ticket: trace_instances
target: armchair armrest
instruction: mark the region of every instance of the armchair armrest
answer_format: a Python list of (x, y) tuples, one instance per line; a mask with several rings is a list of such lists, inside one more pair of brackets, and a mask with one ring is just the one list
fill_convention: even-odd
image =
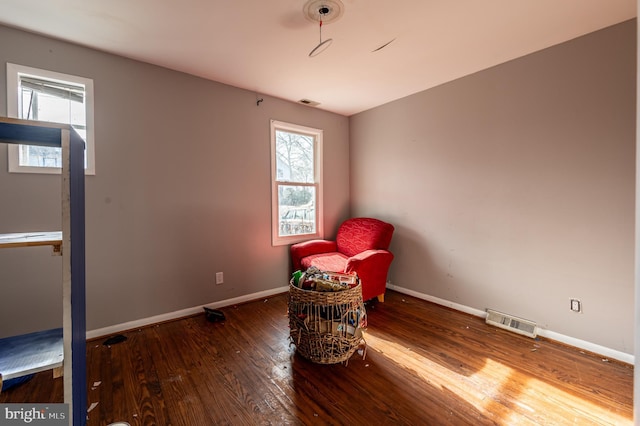
[(337, 252), (337, 245), (335, 241), (323, 240), (310, 240), (295, 244), (290, 247), (293, 270), (295, 271), (301, 269), (301, 259), (310, 255), (333, 252)]
[(357, 271), (363, 268), (372, 267), (380, 263), (387, 265), (383, 269), (387, 269), (394, 257), (392, 253), (386, 250), (374, 250), (372, 249), (359, 253), (348, 259), (347, 264), (345, 268), (345, 272)]
[(384, 295), (386, 286), (386, 281), (389, 268), (394, 256), (392, 253), (386, 250), (367, 250), (348, 259), (344, 273), (356, 272), (363, 284), (362, 291), (363, 299), (366, 300), (377, 296)]

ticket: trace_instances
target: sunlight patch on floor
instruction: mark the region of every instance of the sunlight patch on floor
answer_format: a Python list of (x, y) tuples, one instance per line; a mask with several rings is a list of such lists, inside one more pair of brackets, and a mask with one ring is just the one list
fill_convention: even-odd
[[(538, 418), (536, 411), (553, 407), (559, 419), (573, 423), (632, 425), (632, 420), (608, 410), (605, 406), (580, 398), (487, 357), (482, 368), (469, 375), (461, 374), (434, 360), (422, 356), (410, 348), (376, 335), (369, 330), (365, 334), (368, 350), (374, 350), (416, 375), (429, 385), (442, 390), (448, 389), (489, 418), (493, 418), (502, 424), (535, 423)], [(548, 418), (549, 412), (543, 413)]]
[[(611, 411), (605, 406), (606, 402), (601, 404), (584, 399), (537, 379), (526, 376), (526, 385), (520, 386), (517, 404), (532, 411), (530, 415), (524, 414), (531, 418), (536, 418), (534, 407), (542, 401), (544, 402), (544, 407), (552, 407), (559, 417), (576, 424), (613, 425), (633, 425), (632, 420), (626, 417)], [(514, 371), (513, 376), (522, 376), (522, 374)], [(593, 390), (594, 397), (597, 397), (597, 391)]]
[[(449, 369), (438, 363), (421, 356), (417, 353), (408, 348), (391, 341), (383, 339), (367, 331), (365, 337), (368, 349), (377, 351), (404, 368), (410, 370), (428, 384), (442, 390), (447, 389), (485, 413), (489, 418), (492, 414), (485, 411), (482, 404), (483, 396), (478, 394), (473, 386), (464, 386), (468, 381), (468, 377), (454, 373)], [(455, 380), (452, 380), (452, 374), (456, 375)]]

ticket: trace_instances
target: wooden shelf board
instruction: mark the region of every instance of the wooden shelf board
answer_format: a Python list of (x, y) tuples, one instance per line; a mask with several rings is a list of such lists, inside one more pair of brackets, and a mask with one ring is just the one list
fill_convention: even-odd
[(57, 368), (63, 366), (63, 332), (61, 327), (56, 329), (42, 331), (0, 339), (0, 374), (3, 381), (24, 376), (38, 372)]
[(56, 231), (58, 232), (38, 232), (22, 233), (0, 234), (0, 248), (22, 247), (35, 246), (49, 246), (60, 247), (62, 243), (62, 232)]

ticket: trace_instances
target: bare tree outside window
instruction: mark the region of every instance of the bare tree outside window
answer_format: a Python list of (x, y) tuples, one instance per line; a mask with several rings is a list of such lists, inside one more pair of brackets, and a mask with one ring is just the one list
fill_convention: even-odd
[(282, 170), (282, 181), (314, 183), (314, 165), (313, 150), (314, 138), (311, 136), (277, 130), (276, 133), (276, 145), (277, 165), (278, 171)]

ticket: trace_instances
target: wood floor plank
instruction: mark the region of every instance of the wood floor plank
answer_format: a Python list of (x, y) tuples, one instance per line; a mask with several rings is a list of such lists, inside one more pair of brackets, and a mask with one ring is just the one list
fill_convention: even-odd
[[(131, 425), (343, 425), (418, 425), (560, 425), (565, 424), (632, 425), (633, 367), (543, 339), (532, 339), (487, 325), (481, 319), (388, 290), (384, 303), (367, 303), (366, 351), (356, 352), (347, 364), (317, 365), (297, 356), (289, 338), (286, 294), (223, 309), (227, 321), (213, 324), (200, 315), (126, 332), (127, 341), (107, 347), (99, 340), (87, 342), (88, 402), (99, 403), (89, 414), (88, 426), (127, 420)], [(61, 402), (62, 382), (40, 372), (32, 381), (0, 394), (0, 402)]]

